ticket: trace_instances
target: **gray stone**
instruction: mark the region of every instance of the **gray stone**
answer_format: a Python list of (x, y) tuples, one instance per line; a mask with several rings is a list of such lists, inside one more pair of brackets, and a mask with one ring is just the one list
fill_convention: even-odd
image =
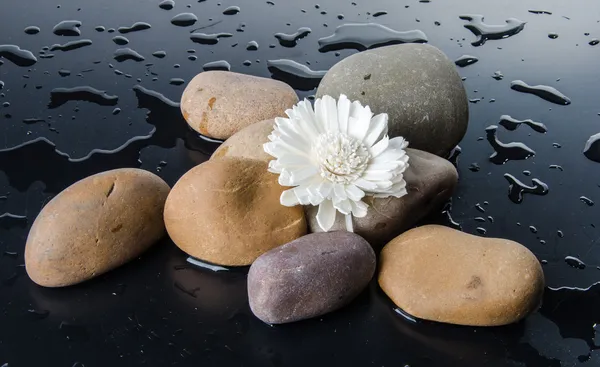
[(389, 137), (403, 136), (408, 140), (413, 148), (424, 150), (445, 157), (463, 137), (466, 131), (468, 122), (468, 102), (462, 82), (453, 62), (446, 57), (438, 48), (424, 44), (403, 44), (378, 48), (358, 53), (344, 59), (331, 68), (320, 83), (317, 93), (317, 98), (328, 94), (337, 99), (340, 94), (346, 94), (350, 100), (358, 100), (364, 105), (369, 105), (374, 113), (387, 113), (389, 117)]
[(252, 265), (248, 274), (248, 293), (251, 310), (261, 320), (270, 324), (288, 323), (319, 316), (340, 308), (355, 298), (368, 284), (375, 272), (376, 262), (374, 251), (364, 239), (353, 233), (340, 231), (307, 235), (263, 254)]
[[(458, 174), (455, 168), (449, 161), (427, 152), (408, 148), (407, 152), (409, 159), (409, 166), (404, 175), (407, 185), (408, 194), (400, 198), (374, 198), (370, 197), (363, 199), (370, 207), (365, 217), (353, 219), (354, 232), (365, 238), (374, 248), (378, 249), (395, 237), (410, 228), (432, 211), (441, 207), (452, 195), (458, 180)], [(323, 232), (316, 220), (317, 206), (305, 206), (306, 215), (310, 232)], [(345, 216), (338, 213), (332, 230), (345, 230)]]

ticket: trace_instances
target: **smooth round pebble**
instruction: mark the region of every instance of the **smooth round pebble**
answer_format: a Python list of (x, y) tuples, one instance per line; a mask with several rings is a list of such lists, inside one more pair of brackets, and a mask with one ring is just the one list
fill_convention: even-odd
[(207, 262), (228, 266), (241, 266), (250, 265), (257, 257), (266, 252), (306, 234), (307, 228), (302, 206), (286, 207), (279, 203), (280, 194), (287, 188), (278, 185), (278, 176), (267, 171), (267, 162), (235, 157), (226, 157), (207, 161), (186, 172), (174, 186), (166, 201), (164, 217), (167, 230), (174, 243), (186, 253)]
[(213, 159), (223, 157), (241, 157), (255, 159), (268, 162), (276, 158), (264, 152), (263, 145), (269, 141), (268, 136), (274, 131), (274, 120), (270, 119), (255, 123), (246, 127), (233, 135), (218, 147), (211, 157)]
[(357, 100), (370, 107), (375, 114), (386, 112), (389, 116), (389, 137), (404, 136), (413, 148), (426, 151), (445, 158), (466, 133), (469, 114), (467, 96), (461, 79), (453, 62), (440, 50), (427, 44), (403, 44), (381, 47), (354, 54), (344, 59), (330, 68), (319, 85), (316, 96), (318, 98), (327, 95), (337, 98), (343, 93), (351, 100)]
[[(385, 198), (379, 198), (367, 197), (363, 199), (369, 206), (366, 216), (361, 218), (353, 218), (354, 232), (365, 238), (375, 249), (379, 249), (392, 239), (413, 226), (419, 221), (435, 210), (441, 208), (453, 194), (458, 182), (458, 174), (455, 167), (448, 161), (433, 154), (418, 150), (408, 148), (409, 166), (403, 175), (407, 185), (408, 194), (400, 198), (391, 197)], [(316, 220), (318, 206), (305, 206), (306, 214), (310, 232), (323, 232)], [(342, 230), (346, 228), (344, 216), (338, 212), (332, 230)]]
[(383, 290), (397, 306), (409, 314), (422, 319), (454, 324), (476, 326), (493, 326), (510, 324), (520, 320), (540, 307), (545, 284), (543, 271), (537, 258), (527, 248), (516, 242), (505, 239), (479, 237), (438, 225), (428, 225), (413, 229), (397, 237), (387, 244), (381, 252), (378, 281)]
[(248, 275), (248, 297), (252, 312), (261, 320), (270, 324), (282, 324), (312, 318), (331, 312), (344, 306), (354, 299), (368, 284), (375, 272), (376, 262), (374, 251), (364, 239), (353, 233), (342, 231), (307, 235), (261, 255), (251, 266)]
[(271, 79), (224, 71), (207, 71), (199, 74), (191, 80), (184, 90), (181, 101), (181, 109), (183, 116), (192, 129), (208, 137), (225, 140), (245, 127), (264, 120), (285, 116), (285, 111), (293, 106), (298, 102), (298, 98), (294, 90), (288, 85), (282, 82)]
[(79, 283), (107, 272), (137, 257), (160, 239), (165, 233), (163, 218), (163, 208), (170, 188), (162, 179), (154, 174), (140, 169), (124, 168), (99, 173), (76, 182), (53, 198), (41, 211), (34, 222), (28, 236), (25, 248), (25, 264), (28, 275), (37, 284), (47, 287), (61, 287)]

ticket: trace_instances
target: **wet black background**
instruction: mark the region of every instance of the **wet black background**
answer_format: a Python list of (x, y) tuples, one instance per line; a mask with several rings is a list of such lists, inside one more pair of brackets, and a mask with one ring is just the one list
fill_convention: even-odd
[[(31, 67), (20, 67), (1, 57), (0, 124), (0, 212), (27, 218), (0, 217), (0, 365), (19, 366), (135, 366), (139, 365), (266, 366), (343, 365), (370, 366), (543, 366), (600, 365), (594, 324), (600, 321), (600, 286), (593, 286), (600, 278), (600, 233), (597, 206), (589, 206), (578, 199), (582, 196), (599, 201), (600, 167), (581, 154), (587, 138), (600, 130), (600, 47), (587, 44), (600, 36), (600, 5), (592, 1), (435, 1), (333, 1), (308, 2), (275, 0), (273, 6), (264, 1), (177, 1), (174, 10), (159, 9), (157, 0), (96, 1), (92, 2), (25, 0), (0, 4), (0, 44), (15, 44), (34, 53), (39, 61)], [(479, 57), (478, 63), (459, 69), (470, 99), (483, 98), (470, 106), (471, 120), (458, 163), (460, 183), (453, 202), (452, 216), (469, 234), (485, 227), (487, 236), (511, 238), (529, 247), (544, 263), (548, 287), (541, 312), (516, 325), (489, 329), (450, 326), (424, 322), (413, 324), (399, 316), (375, 283), (347, 308), (318, 319), (277, 327), (266, 326), (252, 316), (247, 305), (244, 271), (217, 273), (183, 267), (186, 257), (167, 239), (134, 262), (90, 282), (65, 289), (43, 289), (33, 284), (24, 273), (23, 252), (28, 229), (45, 202), (76, 180), (97, 172), (120, 167), (139, 167), (156, 172), (171, 184), (195, 164), (204, 161), (216, 146), (191, 134), (175, 105), (184, 87), (169, 84), (170, 78), (192, 79), (208, 61), (227, 60), (233, 71), (269, 77), (266, 60), (287, 59), (309, 64), (313, 70), (324, 70), (356, 50), (319, 53), (317, 39), (332, 34), (336, 26), (353, 22), (376, 22), (400, 31), (419, 29), (453, 60), (465, 54)], [(485, 138), (485, 128), (498, 122), (502, 114), (544, 122), (549, 131), (542, 135), (523, 125), (513, 132), (500, 127), (497, 136), (503, 142), (523, 142), (537, 153), (527, 160), (496, 165), (487, 159), (493, 150)], [(528, 23), (523, 31), (512, 37), (472, 47), (475, 36), (463, 27), (462, 14), (483, 14), (487, 23), (499, 25), (512, 16)], [(115, 107), (73, 100), (55, 109), (48, 109), (51, 89), (88, 85), (120, 97)], [(570, 106), (562, 106), (510, 89), (510, 81), (520, 79), (531, 85), (552, 85), (573, 100)], [(547, 196), (527, 195), (519, 205), (508, 200), (507, 172), (529, 185), (534, 177), (550, 186)], [(129, 26), (137, 21), (148, 22), (153, 28), (124, 35), (131, 43), (119, 47), (110, 40), (119, 33), (98, 32), (93, 28)], [(92, 39), (93, 45), (73, 51), (54, 51), (52, 59), (40, 59), (40, 48), (78, 39)], [(206, 26), (205, 33), (229, 32), (233, 37), (220, 39), (216, 45), (200, 45), (189, 40), (190, 30)], [(313, 30), (293, 48), (282, 47), (273, 35), (278, 32), (292, 33), (302, 26)], [(62, 20), (81, 20), (81, 37), (58, 37), (51, 29)], [(113, 60), (115, 49), (129, 46), (147, 59), (141, 62)], [(176, 27), (169, 20), (181, 12), (193, 12), (200, 19), (192, 27)], [(565, 263), (565, 256), (575, 256), (587, 265), (582, 270)], [(242, 8), (237, 15), (222, 15), (223, 10), (232, 4)], [(41, 28), (40, 34), (28, 35), (22, 30), (31, 24)], [(246, 51), (247, 42), (258, 41), (259, 51)], [(506, 76), (500, 82), (490, 77), (499, 69)], [(22, 122), (30, 117), (47, 120), (33, 124)], [(164, 59), (151, 56), (157, 50), (167, 51)], [(11, 149), (43, 136), (46, 140)], [(474, 162), (482, 168), (475, 173), (467, 168)], [(547, 10), (553, 14), (533, 14), (527, 10)], [(71, 70), (71, 76), (61, 77), (58, 70)], [(161, 96), (133, 86), (138, 85), (166, 96)], [(132, 76), (115, 75), (115, 68)], [(298, 91), (303, 98), (315, 91)], [(187, 59), (195, 49), (196, 61)], [(372, 18), (380, 10), (389, 14)], [(114, 107), (123, 110), (113, 116)]]

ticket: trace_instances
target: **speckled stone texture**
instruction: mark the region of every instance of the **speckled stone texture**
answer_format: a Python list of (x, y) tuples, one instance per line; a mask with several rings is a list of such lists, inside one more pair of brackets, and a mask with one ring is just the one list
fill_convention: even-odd
[(327, 95), (338, 98), (340, 94), (346, 94), (350, 100), (358, 100), (364, 105), (368, 105), (374, 113), (387, 113), (389, 117), (389, 137), (403, 136), (409, 141), (412, 148), (427, 151), (445, 158), (464, 136), (468, 123), (468, 103), (463, 84), (454, 64), (437, 48), (424, 44), (403, 44), (377, 48), (351, 55), (333, 66), (327, 73), (319, 85), (316, 97)]
[(241, 157), (255, 159), (267, 162), (276, 158), (264, 152), (263, 144), (269, 142), (268, 137), (274, 130), (274, 120), (270, 119), (255, 123), (246, 127), (233, 135), (218, 147), (211, 157), (213, 159), (223, 157)]
[(516, 242), (505, 239), (479, 237), (438, 225), (427, 225), (409, 231), (399, 236), (386, 245), (381, 253), (378, 280), (381, 287), (397, 306), (408, 313), (418, 318), (447, 323), (474, 326), (493, 326), (509, 324), (521, 320), (540, 306), (545, 285), (543, 271), (537, 258), (525, 247)]
[(180, 106), (183, 116), (191, 128), (203, 135), (213, 138), (225, 140), (245, 127), (257, 122), (278, 117), (285, 117), (285, 110), (290, 108), (298, 102), (298, 98), (294, 90), (287, 84), (271, 79), (223, 71), (208, 71), (199, 74), (190, 81), (183, 92)]
[(267, 171), (267, 162), (237, 157), (225, 157), (207, 161), (187, 172), (174, 186), (165, 203), (164, 218), (167, 230), (174, 243), (186, 253), (202, 260), (225, 266), (247, 266), (263, 253), (306, 234), (307, 228), (304, 213), (301, 206), (287, 207), (280, 204), (280, 195), (286, 188), (278, 184), (278, 176)]
[(161, 178), (149, 172), (139, 169), (126, 168), (108, 171), (88, 177), (75, 183), (54, 197), (40, 212), (30, 230), (25, 248), (25, 264), (28, 275), (35, 283), (47, 287), (60, 287), (76, 284), (100, 275), (121, 265), (137, 257), (163, 236), (165, 232), (162, 212), (170, 188)]
[[(444, 203), (452, 196), (458, 181), (458, 174), (455, 168), (449, 161), (427, 152), (408, 148), (407, 152), (409, 159), (409, 166), (405, 172), (404, 177), (407, 183), (408, 194), (400, 198), (378, 198), (368, 197), (363, 200), (370, 206), (366, 216), (362, 218), (353, 218), (354, 232), (365, 238), (377, 251), (392, 239), (413, 226), (430, 213), (441, 208)], [(318, 206), (306, 206), (305, 209), (310, 232), (323, 232), (316, 220)], [(346, 228), (344, 215), (338, 213), (332, 230), (342, 230)]]
[(248, 293), (251, 310), (261, 320), (270, 324), (282, 324), (316, 317), (338, 309), (350, 302), (365, 288), (373, 276), (376, 265), (375, 255), (370, 245), (361, 237), (352, 233), (340, 231), (307, 235), (264, 254), (253, 263), (248, 274)]

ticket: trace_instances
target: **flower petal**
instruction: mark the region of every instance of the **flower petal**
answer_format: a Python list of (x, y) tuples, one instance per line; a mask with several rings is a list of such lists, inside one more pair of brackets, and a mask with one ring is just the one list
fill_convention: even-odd
[(358, 112), (358, 116), (353, 119), (350, 119), (348, 131), (348, 135), (362, 142), (368, 131), (372, 115), (372, 113), (368, 105)]
[(331, 200), (324, 200), (320, 205), (316, 216), (317, 222), (323, 231), (329, 231), (333, 225), (335, 221), (336, 217), (336, 211)]
[(347, 135), (350, 111), (351, 104), (347, 97), (343, 94), (341, 94), (338, 101), (338, 119), (339, 131)]
[(333, 200), (333, 205), (335, 209), (336, 209), (341, 213), (345, 215), (351, 214), (352, 208), (351, 200), (346, 199), (342, 200)]
[(336, 198), (337, 198), (340, 200), (345, 200), (348, 198), (347, 197), (346, 191), (344, 185), (340, 184), (334, 184), (333, 189)]
[(298, 200), (294, 192), (294, 189), (291, 189), (283, 191), (280, 197), (280, 202), (283, 206), (290, 207), (295, 206), (299, 204)]
[(386, 135), (378, 142), (369, 149), (369, 153), (371, 154), (371, 157), (377, 157), (387, 149), (388, 149), (389, 143), (389, 137)]
[(339, 132), (338, 115), (336, 100), (328, 95), (322, 96), (322, 104), (325, 108), (326, 120), (327, 120), (325, 125), (328, 132), (335, 132), (335, 133)]
[(353, 201), (355, 202), (351, 202), (352, 206), (352, 212), (353, 216), (360, 218), (366, 216), (368, 211), (368, 205), (362, 201)]
[(388, 126), (388, 116), (385, 112), (377, 115), (371, 119), (369, 128), (365, 137), (363, 144), (369, 148), (387, 134)]
[(354, 201), (358, 201), (362, 199), (365, 195), (365, 192), (357, 187), (358, 186), (351, 184), (349, 184), (345, 186), (345, 190), (348, 197), (350, 199)]

